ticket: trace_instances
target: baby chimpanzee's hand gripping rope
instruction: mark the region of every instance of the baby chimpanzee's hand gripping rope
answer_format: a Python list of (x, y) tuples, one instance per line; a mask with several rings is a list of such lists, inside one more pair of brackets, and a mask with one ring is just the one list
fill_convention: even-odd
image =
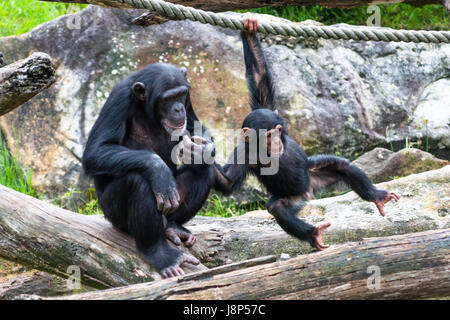
[[(390, 199), (398, 201), (399, 196), (393, 192), (376, 189), (365, 173), (344, 158), (331, 155), (316, 155), (308, 158), (303, 150), (287, 133), (284, 122), (275, 109), (274, 91), (271, 73), (267, 66), (265, 59), (258, 37), (255, 33), (259, 28), (258, 21), (250, 14), (245, 15), (245, 27), (250, 31), (241, 33), (243, 43), (246, 69), (246, 74), (250, 95), (252, 112), (245, 118), (242, 127), (243, 140), (234, 150), (226, 165), (222, 169), (219, 165), (214, 166), (216, 173), (216, 188), (225, 193), (230, 193), (240, 187), (248, 172), (255, 174), (262, 183), (273, 196), (266, 203), (269, 212), (273, 215), (281, 227), (289, 234), (306, 241), (319, 250), (327, 249), (328, 245), (323, 244), (322, 237), (323, 230), (332, 224), (328, 223), (315, 227), (297, 218), (297, 213), (312, 196), (314, 191), (342, 180), (347, 184), (364, 200), (374, 202), (382, 216), (384, 216), (384, 206)], [(275, 171), (270, 172), (268, 164), (277, 163)]]

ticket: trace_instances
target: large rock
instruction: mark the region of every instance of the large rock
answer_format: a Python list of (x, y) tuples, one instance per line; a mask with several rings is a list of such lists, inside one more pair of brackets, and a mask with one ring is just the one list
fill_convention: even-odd
[[(219, 162), (230, 153), (233, 144), (229, 133), (223, 134), (225, 129), (237, 129), (249, 110), (241, 43), (237, 32), (186, 21), (174, 21), (145, 28), (132, 25), (130, 21), (143, 12), (117, 10), (91, 6), (79, 13), (61, 17), (38, 27), (23, 36), (0, 38), (0, 50), (4, 53), (7, 63), (23, 58), (35, 51), (47, 52), (59, 63), (56, 84), (18, 109), (2, 117), (0, 123), (12, 150), (20, 146), (21, 159), (27, 161), (34, 170), (33, 182), (41, 190), (56, 194), (71, 185), (85, 186), (88, 182), (82, 177), (80, 160), (89, 131), (114, 84), (136, 69), (155, 62), (168, 62), (187, 67), (192, 87), (192, 97), (197, 114), (206, 125), (220, 131), (215, 133)], [(428, 135), (432, 152), (437, 152), (447, 160), (449, 156), (448, 98), (450, 71), (450, 45), (309, 40), (297, 44), (292, 50), (284, 45), (272, 45), (264, 50), (275, 74), (278, 108), (287, 121), (290, 133), (310, 153), (336, 153), (352, 157), (392, 139), (394, 144), (403, 145), (406, 136), (411, 140)], [(432, 113), (425, 112), (430, 108), (434, 108)]]
[(403, 149), (397, 152), (382, 148), (375, 148), (375, 149), (357, 158), (353, 163), (364, 171), (374, 183), (389, 181), (395, 178), (407, 176), (411, 174), (423, 172), (438, 169), (449, 164), (448, 160), (441, 160), (426, 152), (419, 149), (411, 148)]

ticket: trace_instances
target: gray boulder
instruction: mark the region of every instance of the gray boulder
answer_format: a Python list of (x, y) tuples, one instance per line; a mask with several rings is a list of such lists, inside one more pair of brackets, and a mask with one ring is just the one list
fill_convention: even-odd
[[(0, 119), (0, 124), (11, 150), (19, 150), (21, 158), (34, 170), (33, 180), (36, 188), (54, 195), (72, 186), (86, 188), (90, 183), (82, 174), (80, 160), (89, 131), (114, 84), (136, 69), (155, 62), (168, 62), (187, 67), (189, 79), (192, 85), (192, 97), (197, 114), (209, 128), (214, 128), (219, 162), (223, 162), (235, 144), (226, 129), (238, 129), (249, 110), (242, 51), (238, 32), (187, 21), (174, 21), (145, 28), (133, 25), (129, 22), (143, 12), (138, 10), (119, 10), (90, 6), (79, 13), (64, 16), (44, 24), (21, 36), (0, 38), (0, 50), (4, 53), (7, 63), (23, 58), (35, 51), (47, 52), (58, 63), (57, 82), (51, 88)], [(304, 40), (293, 45), (273, 44), (268, 37), (265, 52), (274, 72), (279, 111), (287, 120), (288, 132), (310, 153), (333, 153), (354, 157), (377, 146), (386, 146), (391, 139), (396, 147), (403, 145), (406, 137), (412, 140), (429, 136), (430, 150), (445, 159), (449, 159), (448, 94), (450, 87), (450, 45), (360, 42), (348, 41)], [(425, 111), (432, 107), (433, 114)]]
[(418, 149), (412, 148), (403, 149), (397, 152), (382, 148), (375, 148), (375, 149), (357, 158), (353, 163), (364, 171), (374, 183), (389, 181), (395, 178), (407, 176), (411, 174), (423, 172), (441, 168), (449, 164), (448, 160), (441, 160), (426, 152)]

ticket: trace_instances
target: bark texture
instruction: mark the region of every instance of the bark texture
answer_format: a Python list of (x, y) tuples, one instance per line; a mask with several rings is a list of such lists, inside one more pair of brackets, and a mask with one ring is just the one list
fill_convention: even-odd
[[(65, 277), (71, 276), (68, 266), (77, 266), (81, 269), (81, 281), (91, 287), (102, 288), (121, 286), (135, 283), (152, 281), (161, 277), (136, 250), (134, 240), (128, 236), (117, 231), (101, 216), (84, 216), (59, 208), (0, 185), (0, 256), (35, 268)], [(186, 272), (205, 270), (204, 265), (187, 267)]]
[(277, 299), (410, 299), (444, 297), (450, 295), (450, 228), (381, 238), (372, 238), (357, 242), (334, 246), (324, 251), (301, 256), (284, 261), (279, 261), (232, 271), (220, 267), (203, 272), (182, 277), (112, 289), (56, 298), (57, 299)]
[(32, 98), (40, 92), (48, 88), (56, 81), (55, 72), (55, 68), (50, 57), (44, 53), (37, 52), (25, 59), (21, 60), (0, 68), (0, 116), (5, 114), (16, 108)]

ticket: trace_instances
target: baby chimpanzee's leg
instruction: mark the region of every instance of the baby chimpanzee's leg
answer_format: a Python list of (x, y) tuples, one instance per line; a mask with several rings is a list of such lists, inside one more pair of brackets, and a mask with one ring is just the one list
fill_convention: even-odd
[(266, 203), (268, 210), (275, 218), (281, 228), (289, 234), (298, 238), (298, 239), (308, 241), (311, 245), (319, 250), (324, 250), (330, 246), (323, 244), (322, 237), (322, 232), (332, 224), (326, 223), (318, 227), (315, 227), (305, 222), (297, 217), (297, 213), (303, 208), (306, 202), (305, 201), (309, 196), (305, 194), (299, 196), (282, 198), (273, 196)]
[(381, 215), (385, 216), (384, 205), (391, 200), (398, 201), (399, 197), (396, 193), (378, 189), (374, 185), (363, 171), (344, 158), (331, 155), (316, 155), (308, 158), (308, 165), (311, 178), (311, 187), (315, 190), (335, 182), (342, 180), (347, 184), (364, 200), (375, 203)]

